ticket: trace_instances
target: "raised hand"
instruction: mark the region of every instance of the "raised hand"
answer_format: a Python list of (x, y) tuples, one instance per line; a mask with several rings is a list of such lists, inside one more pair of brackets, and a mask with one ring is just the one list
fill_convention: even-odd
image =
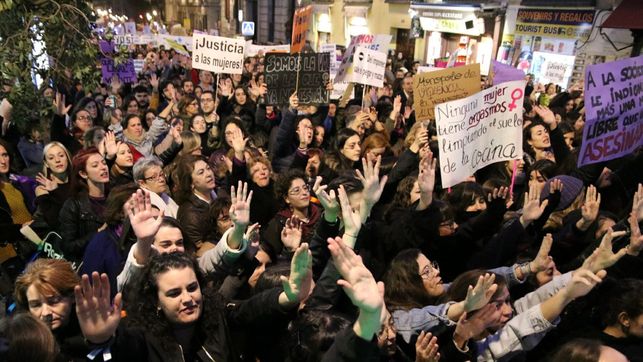
[(426, 333), (423, 330), (418, 337), (415, 345), (416, 353), (416, 362), (436, 362), (440, 360), (439, 347), (437, 343), (437, 337), (433, 337), (431, 333)]
[(491, 273), (489, 273), (480, 276), (475, 286), (469, 286), (464, 302), (464, 311), (469, 312), (477, 310), (485, 306), (496, 291), (498, 286), (494, 283), (495, 279), (495, 274)]
[(596, 187), (591, 184), (587, 189), (584, 203), (581, 209), (583, 222), (587, 224), (590, 224), (594, 222), (598, 216), (601, 199), (600, 193), (598, 193)]
[(228, 97), (232, 95), (232, 83), (224, 79), (219, 80), (219, 85), (218, 87), (220, 95), (224, 97)]
[(235, 225), (235, 228), (239, 228), (241, 230), (245, 230), (250, 220), (250, 207), (253, 191), (248, 192), (248, 183), (239, 181), (236, 191), (234, 186), (231, 187), (231, 206), (229, 210), (229, 214), (231, 219)]
[(524, 228), (530, 224), (530, 223), (538, 219), (542, 214), (547, 206), (549, 201), (545, 199), (541, 204), (540, 199), (540, 191), (537, 185), (535, 184), (530, 187), (528, 192), (525, 196), (522, 216), (520, 217), (520, 221)]
[(369, 313), (381, 313), (384, 306), (384, 301), (377, 284), (372, 274), (364, 265), (361, 258), (348, 246), (343, 241), (340, 237), (333, 238), (328, 238), (328, 247), (331, 253), (335, 266), (342, 278), (336, 282), (342, 287), (354, 305), (362, 311)]
[(637, 221), (639, 222), (643, 221), (643, 184), (639, 183), (637, 192), (635, 192), (633, 199), (632, 211), (633, 213), (636, 209)]
[(90, 342), (94, 344), (101, 344), (108, 341), (114, 334), (117, 328), (121, 318), (121, 310), (122, 306), (121, 293), (118, 293), (115, 297), (112, 305), (110, 298), (110, 286), (107, 274), (99, 275), (96, 271), (92, 275), (93, 285), (90, 284), (88, 274), (82, 276), (80, 284), (75, 286), (74, 291), (76, 306), (76, 312), (79, 324), (85, 338)]
[(436, 169), (437, 160), (433, 156), (432, 152), (429, 150), (427, 156), (422, 158), (419, 164), (418, 184), (420, 189), (420, 200), (416, 210), (423, 210), (430, 206), (432, 202), (435, 183)]
[(288, 250), (292, 252), (298, 248), (301, 242), (302, 232), (302, 222), (297, 217), (293, 216), (287, 220), (281, 232), (281, 240), (283, 244)]
[(604, 279), (607, 273), (605, 270), (601, 270), (594, 272), (585, 269), (581, 269), (574, 272), (571, 280), (562, 291), (563, 294), (567, 300), (573, 300), (579, 297), (585, 296), (587, 294), (599, 283)]
[(291, 261), (291, 269), (289, 278), (282, 276), (280, 277), (284, 291), (287, 300), (283, 300), (280, 296), (280, 304), (287, 305), (301, 302), (309, 296), (313, 288), (312, 269), (312, 256), (307, 243), (302, 243), (297, 249)]
[[(379, 201), (387, 180), (388, 176), (379, 177), (381, 162), (381, 156), (377, 156), (374, 163), (372, 155), (368, 154), (366, 158), (362, 158), (362, 164), (364, 172), (363, 175), (360, 170), (356, 170), (357, 177), (360, 179), (364, 188), (363, 193), (362, 207), (366, 206), (367, 210), (360, 210), (363, 214), (369, 212), (372, 207)], [(362, 218), (362, 222), (366, 222), (366, 218)]]
[(629, 219), (630, 231), (630, 243), (627, 248), (627, 254), (634, 256), (638, 256), (643, 248), (643, 237), (641, 234), (640, 227), (638, 221), (638, 210), (633, 208), (632, 214), (631, 214)]
[(548, 125), (551, 130), (555, 129), (557, 125), (556, 118), (554, 114), (548, 107), (544, 106), (535, 105), (533, 108), (536, 113), (542, 118), (544, 123)]
[(66, 107), (65, 100), (65, 95), (62, 94), (57, 92), (53, 101), (54, 110), (57, 116), (64, 116), (68, 114), (69, 110), (71, 109), (71, 105), (67, 106)]
[(336, 222), (338, 216), (340, 211), (340, 207), (334, 189), (327, 193), (326, 191), (329, 185), (321, 185), (322, 180), (322, 176), (317, 176), (315, 182), (313, 186), (313, 191), (324, 209), (324, 214), (326, 221), (333, 223)]
[(349, 237), (356, 238), (361, 228), (362, 223), (361, 216), (359, 211), (354, 211), (350, 204), (348, 197), (343, 185), (340, 186), (338, 191), (342, 214), (342, 218), (344, 223), (344, 235)]
[(296, 92), (289, 97), (289, 109), (294, 110), (295, 110), (298, 108), (299, 104), (299, 100)]
[(509, 188), (507, 187), (502, 186), (499, 188), (494, 188), (492, 192), (490, 192), (487, 196), (487, 201), (490, 203), (494, 201), (495, 200), (502, 200), (502, 204), (506, 206), (506, 201), (505, 201), (509, 195)]
[(425, 127), (421, 127), (416, 133), (415, 138), (412, 144), (409, 148), (412, 152), (417, 153), (424, 145), (428, 145), (429, 141), (429, 138), (428, 131)]
[(44, 174), (40, 173), (36, 176), (36, 180), (47, 192), (51, 192), (58, 188), (58, 184), (56, 176), (51, 175), (51, 178), (47, 178)]
[(150, 75), (150, 84), (152, 87), (152, 89), (158, 90), (159, 88), (159, 77), (155, 74), (157, 73), (152, 73), (152, 75)]
[(139, 241), (151, 244), (155, 236), (159, 229), (162, 222), (164, 212), (162, 210), (159, 216), (155, 218), (151, 203), (149, 191), (139, 189), (136, 193), (135, 192), (127, 203), (123, 206), (128, 217), (133, 230)]
[(532, 273), (536, 273), (547, 270), (553, 258), (549, 254), (553, 241), (552, 235), (548, 232), (543, 239), (537, 255), (530, 263), (529, 267)]
[(600, 244), (588, 258), (583, 263), (581, 269), (586, 269), (596, 274), (600, 270), (608, 268), (614, 264), (627, 253), (627, 247), (623, 248), (616, 253), (613, 252), (613, 247), (612, 242), (615, 237), (619, 237), (625, 235), (625, 231), (614, 232), (610, 227), (603, 237)]
[(488, 304), (483, 307), (468, 318), (468, 313), (463, 313), (457, 323), (454, 334), (454, 341), (460, 349), (465, 349), (467, 341), (481, 334), (490, 326), (498, 322), (501, 316), (500, 311), (495, 308), (495, 306)]
[(111, 159), (116, 156), (120, 142), (118, 143), (116, 142), (116, 138), (113, 131), (107, 131), (103, 139), (104, 145), (104, 151), (106, 154), (107, 158)]

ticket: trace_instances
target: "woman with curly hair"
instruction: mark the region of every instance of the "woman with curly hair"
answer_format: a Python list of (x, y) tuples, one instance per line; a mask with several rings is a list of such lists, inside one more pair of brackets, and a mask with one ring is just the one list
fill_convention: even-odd
[(196, 260), (184, 254), (163, 254), (153, 257), (140, 274), (140, 278), (131, 291), (127, 311), (128, 317), (126, 325), (120, 326), (122, 302), (120, 293), (111, 302), (109, 283), (105, 274), (92, 273), (93, 285), (89, 285), (89, 275), (83, 275), (81, 285), (75, 287), (75, 293), (80, 325), (86, 340), (94, 346), (109, 346), (114, 360), (169, 361), (237, 361), (241, 360), (232, 332), (250, 328), (255, 328), (296, 308), (312, 289), (311, 257), (307, 244), (302, 244), (295, 254), (289, 279), (283, 281), (284, 289), (278, 288), (271, 289), (238, 303), (226, 303), (219, 293), (207, 287)]

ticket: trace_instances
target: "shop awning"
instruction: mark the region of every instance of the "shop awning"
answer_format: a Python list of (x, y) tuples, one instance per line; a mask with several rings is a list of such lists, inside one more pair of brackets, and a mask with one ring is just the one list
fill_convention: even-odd
[(623, 0), (621, 3), (603, 23), (600, 27), (605, 28), (616, 28), (638, 30), (643, 30), (643, 17), (641, 17), (641, 13), (643, 10), (643, 3), (639, 0)]

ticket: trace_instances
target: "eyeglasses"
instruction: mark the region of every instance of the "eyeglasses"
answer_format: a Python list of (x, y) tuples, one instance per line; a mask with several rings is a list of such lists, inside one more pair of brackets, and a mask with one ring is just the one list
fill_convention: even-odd
[(77, 116), (76, 119), (80, 121), (87, 121), (91, 120), (90, 116)]
[(214, 99), (210, 98), (202, 98), (200, 99), (201, 103), (205, 103), (214, 102)]
[(303, 192), (309, 192), (310, 188), (306, 183), (305, 185), (298, 187), (296, 187), (288, 191), (290, 192), (287, 192), (291, 195), (297, 195), (302, 193)]
[(165, 179), (166, 175), (165, 173), (161, 171), (161, 172), (155, 175), (148, 177), (147, 177), (143, 179), (147, 182), (156, 181), (161, 179)]
[(420, 276), (424, 279), (429, 279), (434, 276), (435, 276), (439, 273), (440, 269), (439, 265), (436, 261), (432, 261), (427, 265), (425, 266), (420, 274)]

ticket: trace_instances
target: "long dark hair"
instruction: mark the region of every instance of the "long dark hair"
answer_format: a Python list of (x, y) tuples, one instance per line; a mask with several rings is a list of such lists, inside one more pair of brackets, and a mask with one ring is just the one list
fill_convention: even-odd
[(326, 164), (329, 168), (337, 172), (353, 169), (354, 162), (343, 155), (341, 151), (349, 138), (356, 135), (359, 136), (358, 132), (352, 129), (348, 128), (344, 128), (337, 133), (332, 151), (325, 157)]
[(81, 150), (73, 157), (72, 161), (71, 188), (72, 195), (76, 196), (77, 195), (82, 192), (88, 192), (89, 188), (86, 180), (79, 175), (80, 171), (86, 172), (87, 168), (87, 162), (90, 156), (94, 154), (101, 154), (96, 147), (89, 147), (89, 148)]
[(207, 162), (202, 156), (184, 155), (177, 159), (177, 167), (176, 171), (178, 179), (178, 187), (175, 193), (175, 198), (178, 204), (180, 205), (188, 200), (192, 194), (192, 174), (196, 162), (201, 160), (207, 163)]
[(158, 287), (157, 280), (159, 276), (171, 270), (189, 268), (193, 270), (196, 276), (203, 296), (201, 316), (197, 322), (197, 326), (195, 338), (204, 339), (210, 333), (217, 330), (217, 315), (222, 313), (225, 306), (222, 297), (210, 288), (206, 288), (205, 279), (201, 272), (196, 259), (183, 253), (160, 254), (151, 258), (137, 278), (127, 285), (127, 302), (126, 309), (132, 317), (126, 319), (128, 325), (142, 328), (160, 340), (163, 347), (168, 350), (174, 347), (177, 343), (172, 331), (172, 326), (163, 313), (158, 311)]
[(386, 286), (385, 293), (385, 299), (387, 307), (392, 310), (400, 309), (405, 310), (416, 308), (422, 308), (428, 305), (436, 305), (437, 299), (428, 294), (424, 286), (419, 270), (417, 259), (421, 252), (419, 249), (407, 249), (400, 252), (392, 261), (383, 279)]

